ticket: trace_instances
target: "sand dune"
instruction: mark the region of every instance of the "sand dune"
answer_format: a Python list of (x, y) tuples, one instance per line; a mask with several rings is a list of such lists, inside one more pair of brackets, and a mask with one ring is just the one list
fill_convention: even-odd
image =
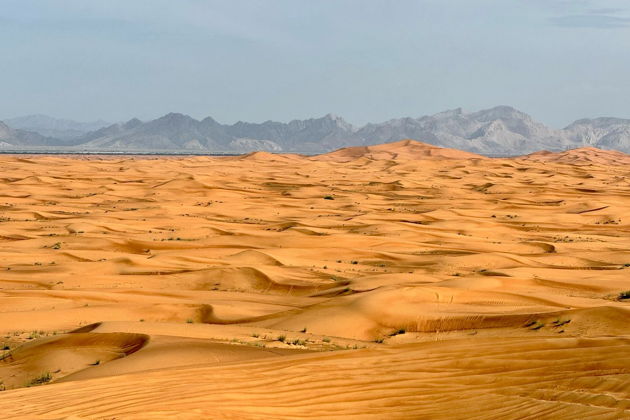
[(346, 149), (315, 157), (261, 153), (232, 157), (99, 157), (1, 156), (0, 161), (0, 385), (0, 418), (50, 419), (79, 418), (423, 418), (630, 418), (630, 292), (630, 177), (627, 155), (593, 149), (534, 154), (512, 159), (491, 159), (408, 140), (392, 144)]
[(392, 143), (370, 146), (365, 146), (349, 147), (315, 157), (314, 160), (323, 161), (347, 162), (361, 158), (365, 158), (375, 160), (408, 160), (431, 159), (435, 160), (448, 159), (487, 159), (483, 156), (459, 150), (439, 147), (409, 139)]
[(391, 346), (387, 348), (278, 358), (222, 366), (172, 369), (76, 382), (61, 383), (32, 389), (11, 391), (8, 398), (0, 398), (0, 410), (13, 418), (98, 418), (165, 419), (169, 418), (204, 419), (211, 418), (242, 419), (349, 418), (392, 418), (477, 419), (522, 418), (537, 419), (580, 418), (599, 419), (626, 418), (629, 406), (627, 349), (630, 342), (626, 339), (517, 338), (509, 339), (453, 340), (418, 344)]
[(555, 152), (543, 151), (530, 154), (523, 157), (523, 159), (544, 162), (552, 162), (569, 164), (574, 165), (589, 165), (593, 164), (610, 165), (626, 165), (630, 164), (630, 155), (618, 151), (597, 149), (593, 147), (586, 147), (569, 150), (564, 152)]

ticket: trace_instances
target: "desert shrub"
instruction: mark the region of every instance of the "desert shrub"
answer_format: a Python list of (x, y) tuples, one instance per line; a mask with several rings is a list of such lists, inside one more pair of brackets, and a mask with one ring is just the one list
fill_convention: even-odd
[(52, 380), (52, 376), (50, 372), (46, 372), (31, 380), (27, 385), (27, 387), (40, 385), (45, 384), (51, 381)]

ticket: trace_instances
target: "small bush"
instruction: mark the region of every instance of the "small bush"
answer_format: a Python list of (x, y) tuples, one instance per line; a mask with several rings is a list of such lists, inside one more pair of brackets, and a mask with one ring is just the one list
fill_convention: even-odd
[(406, 330), (404, 329), (400, 329), (396, 331), (391, 334), (390, 335), (390, 336), (394, 336), (404, 334), (406, 333)]
[(281, 342), (285, 342), (286, 338), (286, 336), (285, 335), (281, 335), (277, 337), (277, 341)]
[(27, 386), (29, 387), (31, 386), (35, 386), (45, 384), (51, 381), (52, 380), (52, 376), (49, 371), (31, 380)]
[(334, 197), (331, 195), (327, 195), (323, 197), (325, 198), (323, 199), (328, 200), (334, 200)]
[(626, 291), (620, 292), (618, 296), (618, 300), (623, 300), (630, 299), (630, 290), (628, 290)]

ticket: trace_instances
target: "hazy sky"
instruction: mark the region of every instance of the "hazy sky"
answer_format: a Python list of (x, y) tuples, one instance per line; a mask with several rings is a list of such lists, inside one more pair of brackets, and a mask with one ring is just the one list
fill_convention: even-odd
[(630, 0), (269, 0), (262, 1), (221, 0), (0, 0), (0, 119), (35, 113), (80, 120), (105, 119), (111, 121), (154, 118), (171, 111), (186, 113), (198, 118), (211, 116), (221, 122), (278, 120), (285, 121), (336, 113), (357, 124), (403, 116), (419, 116), (459, 107), (470, 111), (501, 104), (513, 105), (541, 121), (559, 127), (581, 117), (610, 116), (630, 118)]

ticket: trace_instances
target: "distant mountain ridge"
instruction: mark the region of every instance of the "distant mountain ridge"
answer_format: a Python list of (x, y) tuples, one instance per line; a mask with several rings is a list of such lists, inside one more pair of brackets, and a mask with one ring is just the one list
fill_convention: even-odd
[(59, 119), (40, 114), (36, 114), (7, 119), (4, 122), (13, 129), (18, 129), (32, 132), (36, 132), (44, 136), (66, 140), (77, 138), (87, 133), (101, 128), (110, 125), (110, 123), (100, 120), (92, 122), (80, 122), (64, 119)]
[(0, 147), (10, 147), (15, 145), (24, 146), (36, 146), (46, 144), (57, 145), (55, 139), (48, 138), (37, 133), (12, 128), (0, 121)]
[[(520, 155), (542, 150), (558, 151), (586, 146), (630, 152), (630, 120), (615, 118), (580, 119), (562, 129), (554, 129), (534, 120), (530, 115), (508, 106), (498, 106), (493, 108), (469, 113), (460, 108), (446, 111), (430, 116), (399, 118), (380, 123), (355, 127), (340, 117), (330, 114), (317, 118), (291, 121), (287, 123), (268, 121), (261, 123), (238, 122), (231, 125), (222, 124), (209, 117), (199, 121), (185, 114), (171, 113), (151, 121), (143, 122), (137, 119), (100, 127), (101, 122), (91, 123), (98, 127), (77, 136), (76, 132), (87, 127), (55, 122), (42, 118), (30, 120), (29, 130), (13, 130), (12, 137), (0, 130), (0, 147), (27, 147), (31, 146), (54, 147), (62, 145), (88, 150), (149, 151), (181, 151), (243, 153), (259, 150), (271, 152), (304, 153), (324, 153), (344, 147), (363, 146), (394, 142), (404, 139), (413, 139), (438, 146), (486, 155)], [(54, 129), (61, 130), (75, 130), (68, 136), (46, 136)], [(44, 129), (36, 129), (38, 120)], [(21, 120), (21, 128), (26, 126), (25, 120)]]

